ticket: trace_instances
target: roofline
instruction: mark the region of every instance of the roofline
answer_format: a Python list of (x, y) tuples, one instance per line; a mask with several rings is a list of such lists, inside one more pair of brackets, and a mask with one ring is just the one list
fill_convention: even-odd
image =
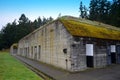
[(73, 35), (71, 36), (76, 37), (87, 38), (91, 38), (98, 39), (107, 40), (116, 41), (120, 41), (120, 40), (113, 39), (109, 39), (101, 38), (92, 37), (82, 36)]
[[(22, 40), (28, 37), (36, 32), (39, 30), (43, 29), (44, 27), (46, 27), (47, 25), (49, 25), (55, 22), (55, 21), (60, 21), (63, 25), (66, 28), (62, 21), (61, 21), (63, 18), (67, 16), (63, 16), (56, 19), (56, 20), (53, 20), (53, 21), (46, 23), (45, 25), (39, 27), (40, 27), (34, 30), (34, 31), (25, 36), (26, 36), (20, 39), (19, 42)], [(98, 38), (98, 39), (104, 39), (104, 40), (115, 40), (118, 41), (118, 40), (115, 39), (105, 39), (105, 38)], [(120, 30), (112, 29), (111, 28), (108, 29), (115, 30), (115, 31), (120, 31)], [(67, 30), (72, 36), (76, 36), (76, 35), (73, 35)], [(96, 38), (96, 37), (90, 37), (88, 36), (89, 38)], [(76, 18), (76, 17), (69, 16), (73, 18)], [(108, 24), (101, 23), (105, 25), (108, 25)], [(85, 37), (85, 36), (79, 36), (79, 37)], [(88, 23), (82, 22), (86, 24), (88, 24)], [(92, 25), (92, 24), (89, 24), (89, 25)], [(91, 21), (90, 19), (89, 21)], [(113, 28), (114, 26), (112, 26)], [(95, 26), (95, 25), (94, 25)], [(110, 25), (111, 26), (111, 25)], [(106, 28), (107, 28), (107, 27)], [(78, 36), (78, 35), (77, 35)]]
[(43, 25), (36, 29), (32, 32), (20, 39), (19, 41), (23, 40), (23, 39), (28, 37), (33, 34), (39, 30), (43, 29), (44, 27), (48, 25), (53, 23), (59, 19), (57, 19), (52, 21), (51, 21)]

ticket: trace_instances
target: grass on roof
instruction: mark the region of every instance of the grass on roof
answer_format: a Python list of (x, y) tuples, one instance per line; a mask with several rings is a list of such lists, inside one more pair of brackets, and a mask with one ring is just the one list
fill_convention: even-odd
[(33, 72), (27, 68), (17, 60), (11, 56), (9, 56), (11, 55), (6, 52), (0, 52), (0, 80), (42, 80), (42, 78), (41, 78)]
[(120, 40), (120, 31), (118, 30), (111, 29), (103, 27), (98, 27), (94, 25), (92, 25), (85, 23), (75, 20), (62, 18), (60, 20), (69, 32), (74, 36), (78, 36), (89, 37), (98, 38), (107, 39)]

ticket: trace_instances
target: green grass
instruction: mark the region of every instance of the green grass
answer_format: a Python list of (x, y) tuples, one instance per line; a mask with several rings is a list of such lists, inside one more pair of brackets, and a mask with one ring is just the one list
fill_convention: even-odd
[(0, 80), (42, 80), (42, 78), (41, 78), (33, 72), (27, 68), (17, 60), (16, 59), (6, 52), (0, 52)]

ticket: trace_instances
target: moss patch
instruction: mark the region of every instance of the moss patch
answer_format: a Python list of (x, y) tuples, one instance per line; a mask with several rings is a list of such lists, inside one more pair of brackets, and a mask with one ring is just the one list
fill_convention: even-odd
[(96, 38), (109, 39), (116, 40), (120, 40), (120, 31), (119, 30), (109, 29), (111, 28), (100, 27), (93, 25), (92, 25), (78, 21), (79, 20), (70, 19), (60, 18), (59, 20), (61, 21), (66, 28), (73, 36), (77, 36), (90, 37)]

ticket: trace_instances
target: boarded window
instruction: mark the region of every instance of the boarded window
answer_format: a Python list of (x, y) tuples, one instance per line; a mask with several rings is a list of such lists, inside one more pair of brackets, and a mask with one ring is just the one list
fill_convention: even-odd
[(93, 56), (93, 44), (86, 44), (86, 55), (89, 56)]
[(111, 45), (111, 52), (116, 52), (116, 46), (115, 45)]

